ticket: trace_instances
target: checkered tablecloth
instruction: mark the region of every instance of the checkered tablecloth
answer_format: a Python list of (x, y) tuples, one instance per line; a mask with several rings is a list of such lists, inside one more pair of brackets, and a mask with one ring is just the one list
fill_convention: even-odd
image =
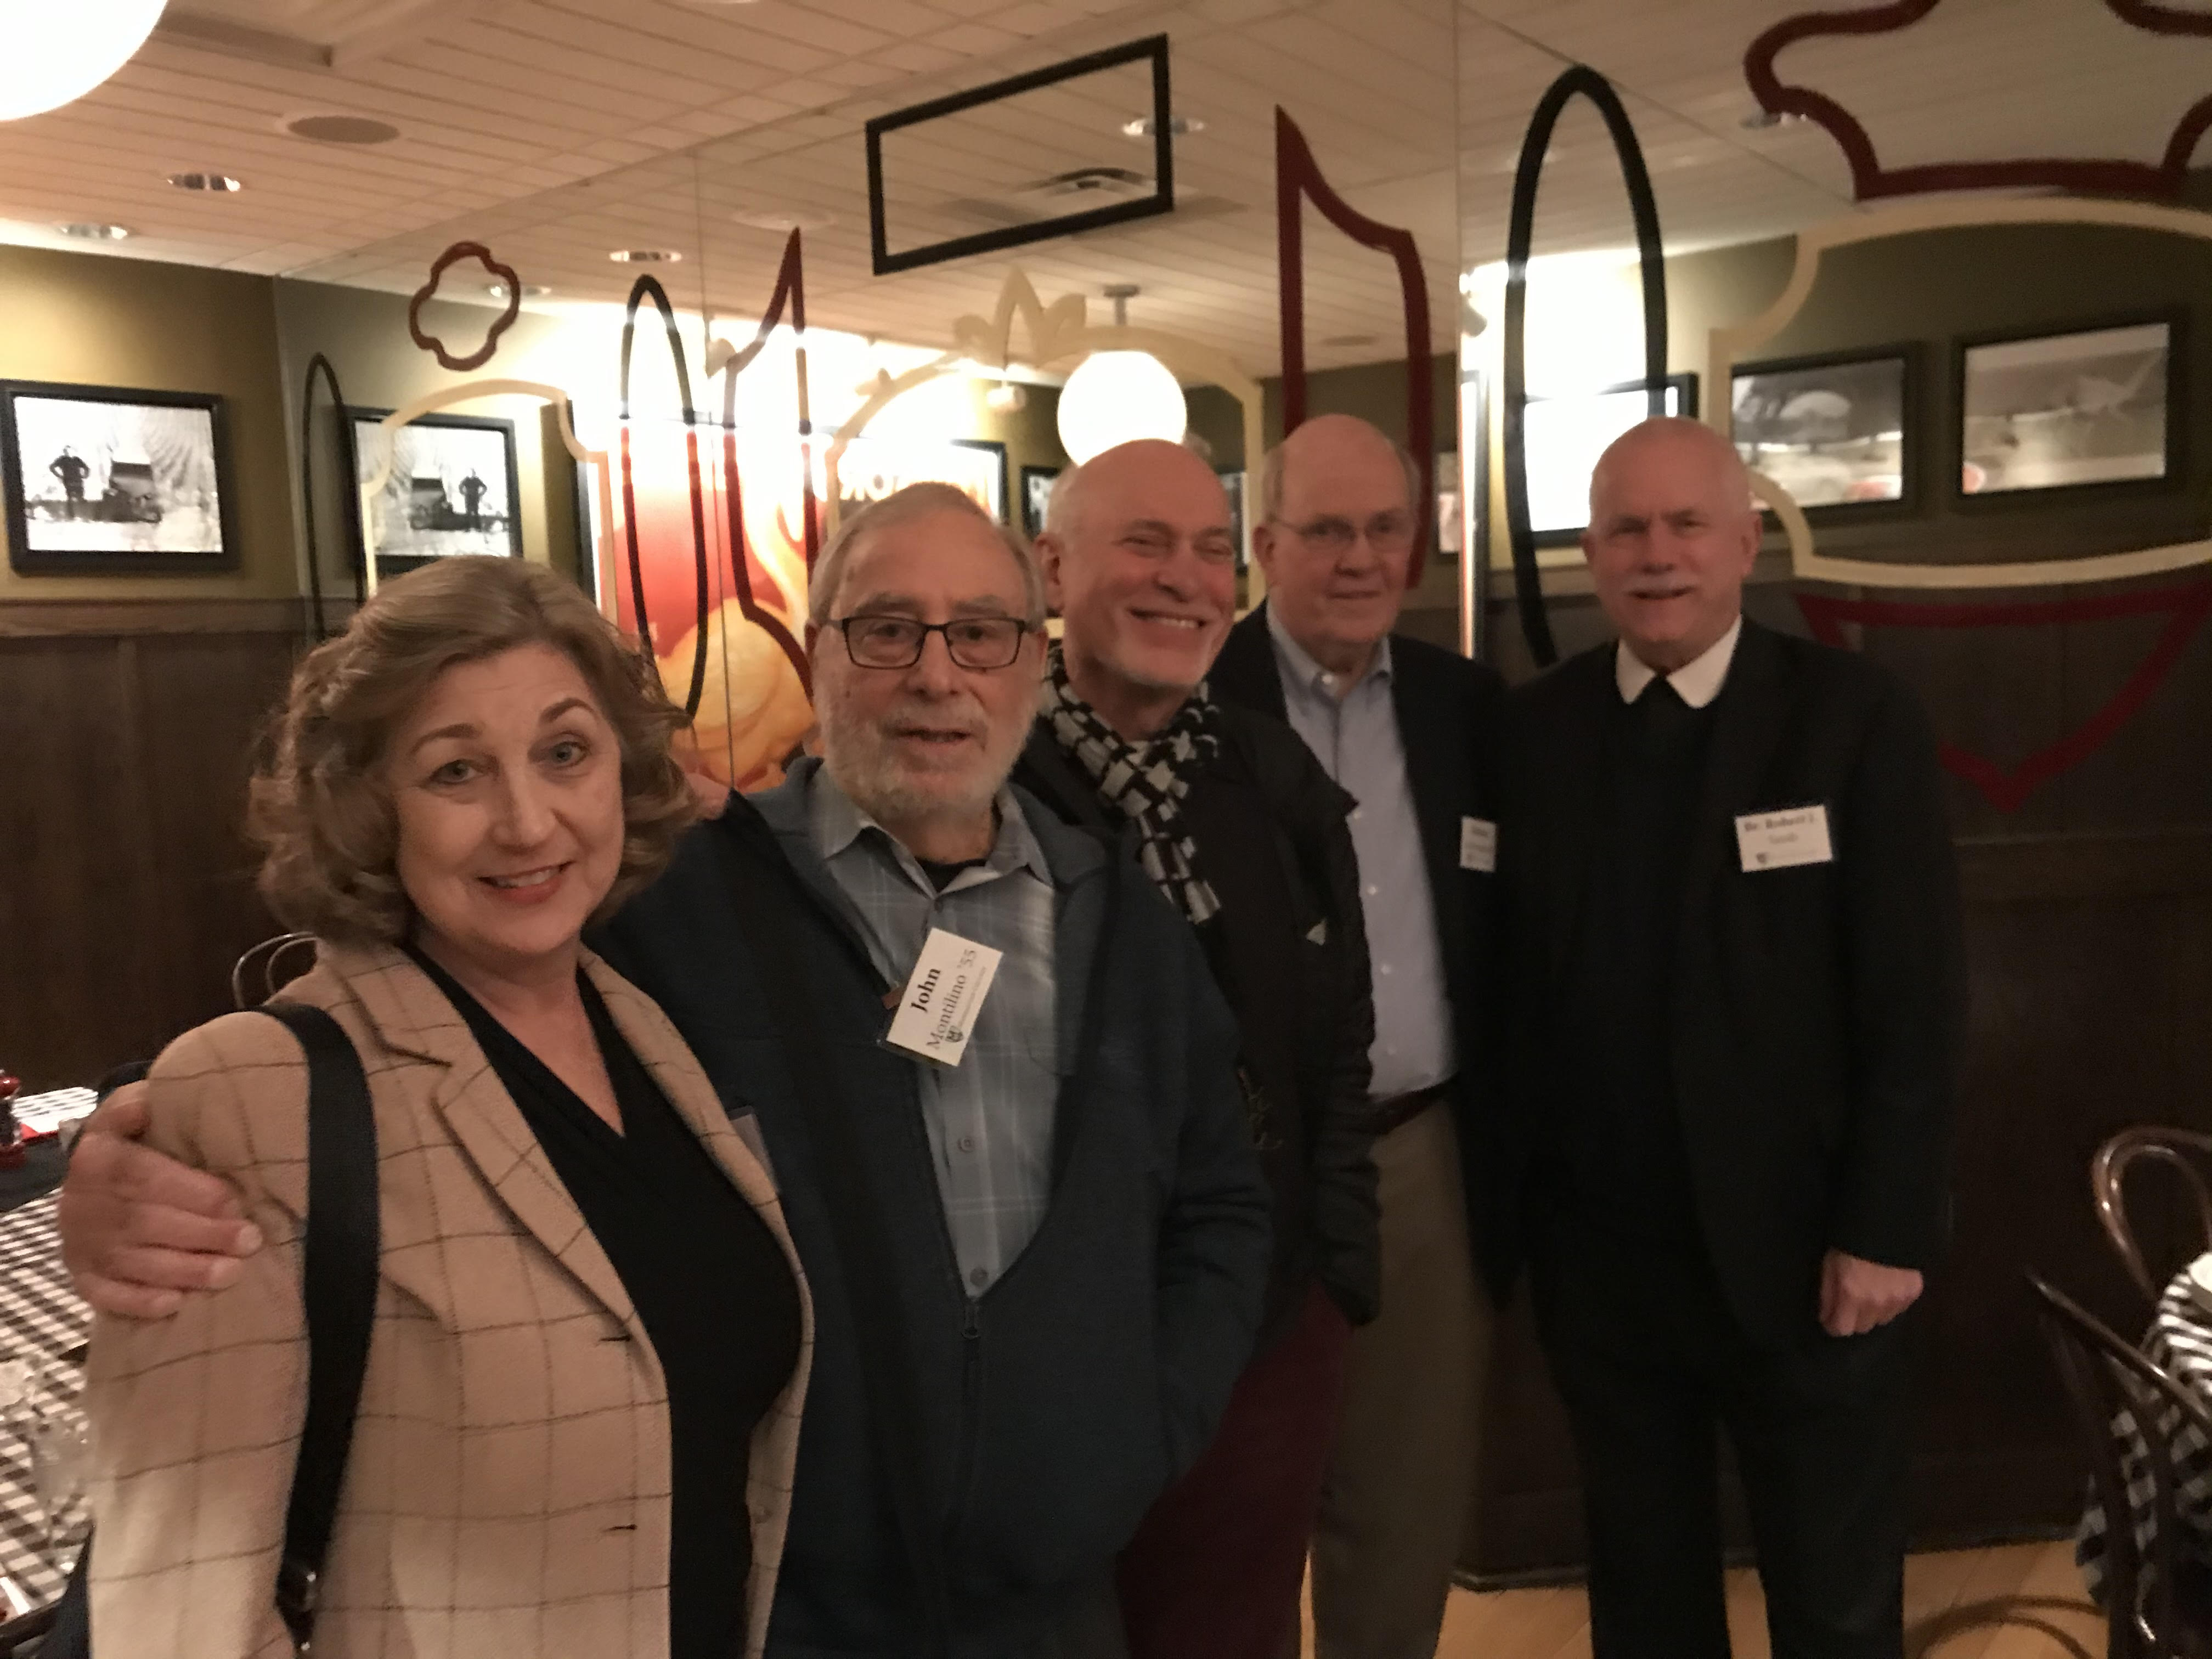
[[(2158, 1305), (2142, 1350), (2149, 1358), (2212, 1404), (2212, 1321), (2190, 1294), (2186, 1268), (2170, 1283)], [(2212, 1446), (2193, 1422), (2185, 1421), (2179, 1407), (2169, 1407), (2160, 1416), (2159, 1429), (2175, 1463), (2177, 1518), (2186, 1534), (2185, 1549), (2212, 1564)], [(2154, 1534), (2154, 1487), (2143, 1442), (2117, 1416), (2112, 1429), (2119, 1443), (2131, 1517), (2139, 1547), (2148, 1553)], [(2093, 1595), (2102, 1601), (2109, 1519), (2093, 1497), (2076, 1530), (2076, 1559)]]
[(58, 1132), (64, 1125), (79, 1121), (92, 1113), (99, 1099), (94, 1091), (85, 1088), (68, 1088), (16, 1097), (12, 1106), (16, 1121), (29, 1133), (48, 1134)]
[[(91, 1311), (70, 1290), (62, 1262), (54, 1197), (33, 1201), (0, 1218), (0, 1358), (52, 1362), (85, 1344)], [(0, 1568), (39, 1602), (52, 1599), (63, 1588), (63, 1576), (43, 1553), (45, 1528), (26, 1444), (18, 1433), (0, 1429)], [(46, 1380), (74, 1408), (83, 1382), (81, 1364), (64, 1364), (48, 1368)]]

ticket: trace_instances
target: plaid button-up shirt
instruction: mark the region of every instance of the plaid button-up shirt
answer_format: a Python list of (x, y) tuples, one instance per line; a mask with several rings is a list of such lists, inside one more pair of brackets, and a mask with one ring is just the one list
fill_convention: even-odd
[(808, 785), (807, 811), (811, 836), (833, 878), (860, 914), (873, 964), (892, 983), (902, 986), (933, 927), (1004, 952), (959, 1066), (949, 1069), (915, 1059), (922, 1110), (952, 1247), (966, 1293), (979, 1297), (1011, 1266), (1040, 1226), (1048, 1204), (1059, 1080), (1056, 1054), (1055, 890), (1044, 857), (1012, 791), (1001, 789), (997, 799), (998, 831), (991, 853), (981, 864), (962, 870), (939, 894), (913, 855), (817, 767)]

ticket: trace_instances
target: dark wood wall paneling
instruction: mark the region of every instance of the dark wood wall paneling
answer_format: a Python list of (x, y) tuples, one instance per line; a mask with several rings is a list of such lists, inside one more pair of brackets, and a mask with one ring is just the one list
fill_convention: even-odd
[(299, 606), (292, 602), (175, 600), (140, 604), (9, 606), (0, 610), (0, 754), (8, 757), (0, 807), (0, 1063), (36, 1089), (92, 1083), (118, 1061), (152, 1056), (170, 1036), (229, 1008), (228, 969), (242, 950), (276, 929), (252, 890), (252, 856), (241, 835), (246, 778), (255, 735), (280, 696), (300, 645)]

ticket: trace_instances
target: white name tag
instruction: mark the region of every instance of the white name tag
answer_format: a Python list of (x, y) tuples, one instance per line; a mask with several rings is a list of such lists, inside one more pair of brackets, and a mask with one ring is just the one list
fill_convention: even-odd
[(900, 999), (884, 1042), (923, 1060), (950, 1067), (960, 1064), (1003, 952), (938, 928), (931, 929)]
[(1806, 807), (1738, 816), (1735, 820), (1742, 869), (1747, 872), (1834, 861), (1826, 806), (1818, 804)]
[(1494, 822), (1471, 817), (1462, 817), (1459, 858), (1460, 866), (1464, 870), (1488, 873), (1495, 873), (1497, 855), (1498, 828)]

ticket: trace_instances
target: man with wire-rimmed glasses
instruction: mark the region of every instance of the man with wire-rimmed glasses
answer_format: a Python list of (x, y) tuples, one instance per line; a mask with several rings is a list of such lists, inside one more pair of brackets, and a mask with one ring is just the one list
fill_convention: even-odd
[(1215, 697), (1286, 719), (1358, 805), (1350, 817), (1375, 986), (1371, 1115), (1382, 1241), (1381, 1316), (1353, 1334), (1343, 1419), (1322, 1500), (1311, 1564), (1318, 1659), (1428, 1659), (1436, 1645), (1472, 1491), (1480, 1376), (1489, 1350), (1491, 1319), (1478, 1262), (1502, 1279), (1504, 1217), (1484, 1200), (1486, 1122), (1477, 1079), (1486, 1064), (1478, 1028), (1496, 837), (1487, 755), (1503, 689), (1495, 673), (1449, 651), (1395, 632), (1418, 537), (1425, 533), (1413, 458), (1367, 422), (1331, 414), (1310, 420), (1263, 460), (1256, 480), (1254, 552), (1268, 583), (1268, 600), (1232, 630), (1209, 678)]

